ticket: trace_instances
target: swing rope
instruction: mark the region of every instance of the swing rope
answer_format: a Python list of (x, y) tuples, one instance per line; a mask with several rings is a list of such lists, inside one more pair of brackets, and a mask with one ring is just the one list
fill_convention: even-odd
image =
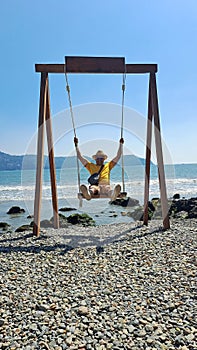
[[(70, 89), (66, 67), (66, 63), (65, 65), (64, 72), (65, 73), (66, 83), (66, 88), (68, 96), (70, 111), (74, 135), (75, 139), (77, 137), (76, 132), (75, 124), (74, 119), (74, 115), (72, 105)], [(123, 131), (124, 113), (124, 104), (125, 92), (126, 84), (125, 86), (126, 78), (126, 72), (123, 73), (122, 93), (122, 104), (121, 123), (121, 138), (123, 138)], [(77, 146), (75, 143), (76, 154), (77, 166), (78, 183), (79, 193), (80, 191), (80, 175), (79, 160), (77, 156)], [(123, 192), (125, 192), (124, 170), (124, 163), (123, 150), (122, 153), (122, 182)]]
[[(123, 138), (123, 130), (124, 114), (124, 103), (125, 95), (126, 83), (125, 85), (126, 81), (126, 72), (124, 72), (123, 75), (122, 92), (122, 110), (121, 127), (121, 138)], [(125, 188), (124, 171), (124, 160), (123, 149), (122, 151), (122, 182), (123, 192), (125, 192)]]
[[(74, 115), (72, 105), (70, 89), (66, 67), (66, 63), (65, 66), (65, 72), (64, 70), (66, 81), (66, 89), (68, 94), (68, 98), (69, 102), (70, 112), (72, 123), (74, 135), (75, 139), (77, 137), (76, 132), (75, 124), (74, 119)], [(77, 169), (78, 183), (78, 187), (80, 193), (80, 173), (79, 160), (77, 156), (77, 144), (75, 144), (76, 155)]]

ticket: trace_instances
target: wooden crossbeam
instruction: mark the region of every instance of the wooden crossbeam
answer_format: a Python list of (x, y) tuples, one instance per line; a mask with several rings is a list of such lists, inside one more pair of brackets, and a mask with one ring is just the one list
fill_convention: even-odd
[(126, 64), (126, 73), (129, 74), (139, 74), (152, 73), (156, 73), (158, 69), (157, 66), (157, 64)]
[[(126, 64), (125, 66), (125, 70), (127, 74), (139, 74), (152, 73), (156, 73), (157, 71), (157, 64)], [(41, 73), (41, 72), (52, 73), (58, 73), (60, 74), (65, 73), (65, 65), (63, 64), (35, 64), (35, 71)], [(118, 70), (116, 66), (116, 72), (114, 66), (112, 72), (112, 68), (110, 72), (109, 72), (110, 68), (111, 67), (106, 67), (105, 72), (103, 68), (102, 67), (102, 71), (95, 68), (94, 72), (92, 67), (90, 72), (90, 68), (89, 66), (89, 71), (85, 71), (83, 66), (83, 72), (82, 71), (82, 67), (80, 71), (75, 70), (77, 71), (74, 72), (73, 67), (71, 72), (71, 70), (69, 70), (69, 66), (67, 66), (67, 72), (69, 73), (93, 73), (97, 74), (101, 73), (113, 73), (115, 74), (124, 72), (124, 69), (122, 68)]]
[(123, 57), (81, 57), (67, 56), (66, 58), (65, 56), (66, 71), (70, 73), (124, 73), (125, 71), (125, 58)]
[(43, 73), (41, 72), (54, 73), (64, 73), (65, 71), (65, 65), (63, 64), (35, 64), (35, 71), (38, 72)]

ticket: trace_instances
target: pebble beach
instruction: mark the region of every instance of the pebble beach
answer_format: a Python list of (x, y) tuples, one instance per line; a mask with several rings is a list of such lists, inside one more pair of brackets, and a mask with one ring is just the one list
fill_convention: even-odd
[(196, 267), (197, 219), (184, 220), (172, 219), (170, 229), (164, 231), (160, 220), (152, 220), (147, 227), (138, 222), (115, 224), (91, 227), (73, 225), (57, 230), (51, 228), (42, 230), (39, 238), (34, 237), (30, 231), (0, 233), (0, 285), (1, 289), (0, 300), (0, 349), (19, 349), (30, 350), (45, 349), (50, 350), (79, 349), (84, 350), (93, 349), (98, 350), (113, 349), (154, 350), (158, 349), (165, 350), (171, 349), (192, 350), (197, 349), (197, 320)]

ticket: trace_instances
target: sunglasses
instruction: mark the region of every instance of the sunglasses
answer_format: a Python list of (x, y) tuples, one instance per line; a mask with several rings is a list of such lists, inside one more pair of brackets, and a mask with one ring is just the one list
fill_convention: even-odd
[(98, 158), (95, 159), (99, 160), (104, 160), (104, 158), (103, 158), (98, 157)]

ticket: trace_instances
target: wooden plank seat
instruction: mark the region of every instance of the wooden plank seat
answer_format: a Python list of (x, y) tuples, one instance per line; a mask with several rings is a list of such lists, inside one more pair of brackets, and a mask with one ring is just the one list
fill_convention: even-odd
[[(111, 198), (106, 194), (94, 194), (96, 195), (92, 195), (91, 198), (92, 199), (104, 198), (108, 198), (110, 200)], [(127, 192), (121, 192), (117, 198), (123, 198), (127, 197)], [(78, 193), (78, 198), (81, 199), (85, 199), (85, 198), (81, 192)]]

